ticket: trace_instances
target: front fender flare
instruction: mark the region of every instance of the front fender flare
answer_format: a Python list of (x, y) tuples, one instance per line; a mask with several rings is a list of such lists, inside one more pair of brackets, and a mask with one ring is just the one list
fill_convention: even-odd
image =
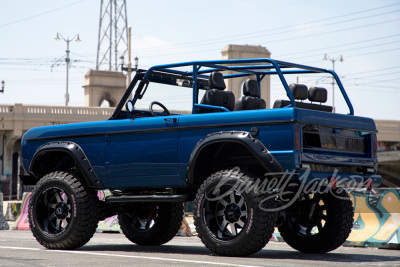
[(188, 165), (187, 174), (187, 180), (189, 184), (194, 183), (194, 174), (196, 162), (198, 157), (203, 149), (210, 145), (220, 142), (231, 142), (238, 143), (244, 146), (257, 160), (267, 173), (282, 173), (285, 171), (282, 167), (268, 150), (262, 143), (261, 141), (253, 137), (249, 132), (241, 131), (222, 131), (207, 135), (205, 139), (200, 140), (196, 145), (191, 154)]
[(56, 141), (47, 143), (39, 147), (32, 159), (31, 163), (29, 167), (29, 172), (36, 177), (34, 169), (36, 161), (43, 155), (49, 152), (64, 152), (68, 154), (73, 158), (75, 162), (79, 167), (81, 171), (88, 186), (91, 187), (100, 189), (104, 187), (94, 171), (92, 166), (81, 147), (77, 144), (73, 142), (63, 141)]

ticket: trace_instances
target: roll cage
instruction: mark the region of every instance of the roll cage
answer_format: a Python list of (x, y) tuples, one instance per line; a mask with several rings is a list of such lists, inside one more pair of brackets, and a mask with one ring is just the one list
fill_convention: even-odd
[(209, 90), (208, 81), (209, 74), (215, 71), (221, 72), (228, 71), (231, 73), (223, 75), (224, 79), (255, 76), (259, 87), (262, 80), (268, 75), (278, 75), (278, 76), (291, 103), (284, 108), (295, 107), (295, 100), (284, 76), (286, 74), (297, 74), (326, 73), (333, 76), (349, 109), (348, 115), (354, 115), (354, 110), (349, 98), (337, 74), (332, 70), (325, 69), (282, 61), (265, 58), (258, 59), (239, 59), (227, 60), (197, 61), (153, 66), (147, 70), (138, 70), (127, 90), (116, 109), (113, 115), (110, 119), (117, 119), (126, 101), (127, 101), (133, 90), (136, 87), (135, 93), (132, 99), (132, 103), (135, 104), (137, 100), (142, 98), (145, 93), (150, 82), (189, 87), (193, 88), (193, 98), (192, 113), (195, 114), (198, 108), (207, 108), (218, 109), (221, 111), (230, 111), (223, 107), (211, 106), (200, 104), (198, 99), (199, 89)]

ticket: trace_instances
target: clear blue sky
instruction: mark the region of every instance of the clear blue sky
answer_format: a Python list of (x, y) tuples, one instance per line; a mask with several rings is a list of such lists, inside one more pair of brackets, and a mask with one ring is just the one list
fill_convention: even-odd
[[(226, 44), (245, 44), (265, 46), (272, 54), (271, 58), (332, 69), (332, 62), (322, 60), (325, 53), (335, 58), (343, 54), (344, 62), (336, 64), (336, 70), (339, 74), (358, 115), (382, 119), (400, 120), (400, 1), (356, 0), (350, 1), (292, 0), (274, 1), (266, 0), (176, 1), (145, 1), (129, 0), (127, 4), (128, 24), (132, 27), (133, 57), (138, 56), (140, 68), (144, 68), (157, 64), (221, 58), (221, 51)], [(88, 0), (83, 1), (39, 0), (33, 1), (24, 0), (20, 1), (2, 1), (0, 5), (0, 79), (6, 82), (5, 93), (0, 96), (0, 104), (18, 103), (44, 105), (63, 105), (65, 89), (65, 62), (51, 70), (52, 65), (65, 56), (66, 42), (54, 40), (57, 32), (70, 38), (79, 33), (82, 43), (72, 42), (70, 47), (72, 64), (70, 71), (70, 106), (82, 106), (84, 102), (83, 85), (85, 72), (95, 68), (100, 10), (100, 1)], [(275, 91), (272, 83), (272, 99), (282, 98), (285, 94)], [(319, 86), (331, 87), (330, 80), (320, 82)], [(338, 100), (338, 110), (345, 109)]]

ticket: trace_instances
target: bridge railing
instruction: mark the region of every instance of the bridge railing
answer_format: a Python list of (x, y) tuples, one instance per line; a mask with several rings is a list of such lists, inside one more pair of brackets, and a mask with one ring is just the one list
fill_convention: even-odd
[(51, 106), (33, 106), (35, 105), (27, 106), (23, 105), (23, 113), (28, 114), (43, 114), (66, 115), (77, 115), (77, 116), (81, 115), (88, 116), (86, 115), (105, 116), (111, 116), (115, 108), (88, 107), (73, 107)]

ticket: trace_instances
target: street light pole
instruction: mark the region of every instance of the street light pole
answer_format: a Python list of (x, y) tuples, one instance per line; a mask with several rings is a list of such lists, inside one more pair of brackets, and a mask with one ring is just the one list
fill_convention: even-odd
[(70, 61), (69, 54), (70, 52), (69, 47), (69, 43), (72, 41), (76, 40), (76, 42), (80, 42), (79, 34), (74, 36), (72, 39), (67, 38), (66, 40), (60, 33), (57, 33), (57, 35), (55, 39), (58, 41), (59, 40), (62, 38), (67, 44), (66, 57), (65, 62), (66, 60), (66, 87), (65, 102), (65, 106), (68, 106), (69, 98), (69, 93), (68, 89), (69, 83), (69, 65)]
[[(341, 54), (340, 57), (334, 58), (328, 57), (330, 56), (325, 53), (323, 60), (330, 60), (332, 63), (332, 69), (335, 73), (335, 62), (339, 60), (341, 62), (345, 61), (344, 60)], [(334, 88), (335, 83), (335, 79), (332, 75), (332, 112), (335, 113), (335, 86)]]
[(132, 65), (128, 63), (128, 67), (124, 67), (124, 56), (121, 56), (120, 59), (121, 71), (125, 71), (130, 72), (137, 71), (138, 69), (138, 62), (139, 60), (137, 56), (136, 56), (134, 60), (135, 64), (135, 67), (133, 68), (129, 65)]
[(1, 89), (0, 91), (3, 95), (5, 86), (5, 82), (3, 79), (1, 83)]

